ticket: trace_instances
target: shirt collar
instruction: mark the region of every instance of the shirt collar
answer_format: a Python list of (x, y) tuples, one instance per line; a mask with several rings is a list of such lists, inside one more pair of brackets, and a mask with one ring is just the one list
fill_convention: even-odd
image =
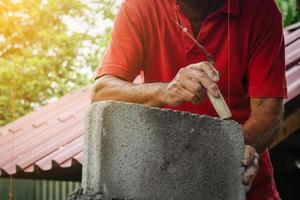
[(240, 0), (227, 0), (224, 5), (221, 9), (221, 11), (225, 13), (230, 14), (237, 16), (239, 15), (240, 9)]
[[(220, 10), (225, 13), (230, 14), (237, 16), (239, 15), (240, 9), (240, 0), (226, 0), (226, 3), (225, 1), (224, 5)], [(172, 4), (175, 9), (179, 9), (179, 8), (176, 2), (178, 0), (170, 0)]]

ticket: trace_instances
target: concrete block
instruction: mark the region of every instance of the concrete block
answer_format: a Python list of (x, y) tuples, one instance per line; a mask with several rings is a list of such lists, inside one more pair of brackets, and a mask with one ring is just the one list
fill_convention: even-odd
[(244, 149), (242, 132), (239, 125), (232, 121), (224, 121), (214, 118), (182, 112), (153, 108), (141, 105), (109, 101), (94, 104), (88, 113), (86, 125), (82, 187), (86, 193), (94, 193), (101, 192), (108, 199), (163, 200), (245, 200), (245, 189), (241, 180), (241, 175), (243, 171), (240, 162), (242, 158)]

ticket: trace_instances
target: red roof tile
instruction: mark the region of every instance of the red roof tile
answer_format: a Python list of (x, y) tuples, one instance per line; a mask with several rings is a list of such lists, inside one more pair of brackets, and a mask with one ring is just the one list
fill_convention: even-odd
[[(40, 173), (41, 171), (62, 170), (65, 168), (70, 168), (80, 165), (83, 159), (83, 146), (84, 118), (90, 104), (90, 98), (91, 86), (86, 87), (68, 94), (55, 103), (48, 105), (5, 126), (0, 129), (0, 176), (19, 173)], [(293, 29), (287, 29), (285, 33), (287, 73), (288, 91), (289, 98), (286, 103), (298, 96), (300, 92), (300, 29), (293, 31)]]
[(62, 168), (71, 167), (73, 163), (82, 163), (83, 134), (84, 132), (84, 118), (90, 104), (90, 99), (91, 85), (82, 89), (70, 93), (63, 97), (58, 102), (46, 106), (7, 125), (1, 128), (0, 129), (0, 153), (1, 157), (0, 162), (0, 175), (10, 174), (14, 174), (18, 171), (29, 172), (33, 172), (37, 168), (45, 171), (52, 170), (53, 166), (58, 166)]

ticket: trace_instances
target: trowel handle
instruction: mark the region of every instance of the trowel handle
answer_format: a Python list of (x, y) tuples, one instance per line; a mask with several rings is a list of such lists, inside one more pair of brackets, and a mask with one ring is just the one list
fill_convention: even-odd
[[(232, 117), (231, 111), (230, 110), (225, 100), (221, 93), (220, 94), (218, 98), (213, 96), (213, 95), (208, 92), (207, 93), (209, 98), (211, 102), (217, 113), (221, 119), (231, 119)], [(208, 56), (207, 54), (208, 60), (208, 61), (213, 67), (214, 65), (214, 61), (213, 57), (209, 54)]]
[(209, 98), (213, 106), (221, 119), (230, 119), (232, 116), (231, 112), (224, 98), (221, 93), (220, 96), (218, 98), (213, 96), (213, 95), (209, 93), (211, 92), (207, 92)]

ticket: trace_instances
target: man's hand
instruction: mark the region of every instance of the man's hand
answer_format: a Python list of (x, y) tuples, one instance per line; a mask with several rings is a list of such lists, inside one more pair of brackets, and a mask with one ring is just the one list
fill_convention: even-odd
[(243, 175), (243, 183), (247, 186), (248, 186), (247, 190), (249, 190), (251, 187), (252, 183), (254, 180), (257, 174), (259, 167), (259, 161), (260, 157), (255, 150), (256, 149), (249, 145), (245, 145), (245, 149), (244, 156), (243, 160), (241, 162), (244, 167), (245, 167), (245, 171)]
[(200, 103), (206, 96), (206, 91), (210, 92), (213, 96), (218, 97), (220, 93), (219, 89), (216, 83), (219, 79), (219, 74), (215, 68), (208, 62), (202, 62), (190, 65), (184, 68), (180, 69), (178, 73), (174, 79), (167, 85), (164, 91), (166, 97), (164, 103), (173, 106), (177, 106), (184, 102), (191, 102), (195, 104)]

